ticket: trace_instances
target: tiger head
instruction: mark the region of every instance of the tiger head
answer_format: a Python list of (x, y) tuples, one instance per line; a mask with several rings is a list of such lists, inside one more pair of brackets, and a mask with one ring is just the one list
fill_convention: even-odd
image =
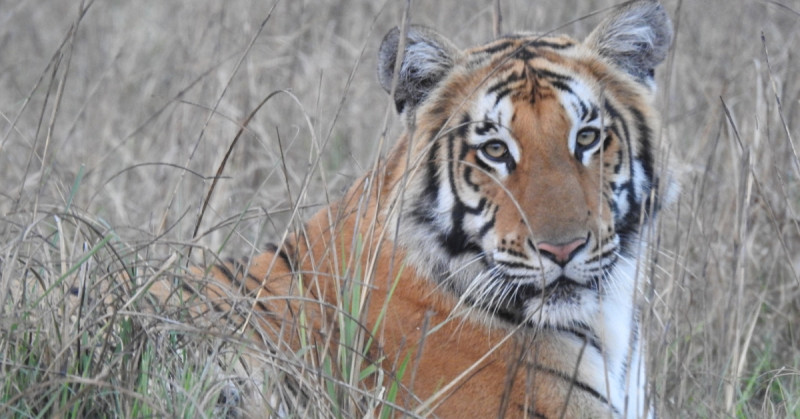
[(562, 36), (508, 35), (480, 47), (461, 50), (428, 28), (409, 26), (402, 41), (398, 28), (386, 35), (379, 51), (379, 78), (384, 89), (392, 94), (407, 128), (400, 145), (410, 157), (397, 190), (402, 189), (402, 208), (393, 219), (400, 223), (398, 241), (407, 252), (409, 263), (490, 320), (552, 327), (591, 323), (606, 300), (629, 305), (636, 285), (634, 257), (640, 229), (654, 206), (656, 183), (653, 152), (658, 127), (653, 105), (655, 67), (665, 59), (673, 35), (669, 19), (657, 1), (642, 0), (625, 4), (581, 42)]

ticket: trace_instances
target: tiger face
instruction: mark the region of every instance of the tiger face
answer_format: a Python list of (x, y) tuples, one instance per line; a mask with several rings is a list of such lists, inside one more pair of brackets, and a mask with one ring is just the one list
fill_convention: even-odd
[(653, 68), (664, 59), (671, 39), (671, 27), (655, 1), (640, 14), (601, 26), (582, 43), (566, 37), (544, 37), (526, 34), (507, 36), (484, 46), (461, 52), (441, 36), (421, 27), (409, 27), (405, 54), (394, 86), (397, 31), (386, 36), (380, 55), (386, 64), (379, 76), (387, 91), (394, 89), (397, 107), (406, 117), (411, 155), (417, 156), (404, 195), (398, 242), (405, 247), (412, 264), (489, 320), (513, 324), (525, 323), (538, 327), (570, 327), (593, 324), (602, 304), (632, 304), (636, 268), (631, 259), (640, 226), (646, 221), (654, 196), (653, 143), (657, 122), (652, 111)]

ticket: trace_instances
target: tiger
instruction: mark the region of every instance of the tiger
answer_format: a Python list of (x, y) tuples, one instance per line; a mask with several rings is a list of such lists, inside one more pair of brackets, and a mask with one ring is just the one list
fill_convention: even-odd
[[(334, 202), (319, 211), (280, 242), (254, 257), (224, 261), (194, 271), (197, 276), (215, 280), (201, 290), (218, 311), (232, 310), (237, 293), (256, 297), (246, 316), (247, 324), (275, 343), (273, 349), (322, 351), (341, 343), (342, 330), (334, 317), (345, 289), (359, 287), (359, 320), (374, 343), (363, 356), (388, 372), (377, 385), (390, 386), (393, 380), (401, 389), (396, 403), (419, 415), (441, 417), (627, 418), (656, 416), (645, 364), (646, 352), (641, 326), (644, 277), (638, 256), (647, 244), (643, 231), (652, 224), (660, 203), (654, 150), (660, 127), (655, 105), (655, 68), (666, 59), (673, 38), (671, 19), (657, 0), (634, 0), (620, 5), (581, 41), (565, 35), (514, 33), (463, 51), (435, 30), (416, 24), (390, 30), (378, 49), (378, 82), (390, 96), (404, 128), (390, 151)], [(397, 374), (404, 359), (413, 365), (413, 373)], [(317, 338), (310, 341), (298, 338), (301, 327)]]

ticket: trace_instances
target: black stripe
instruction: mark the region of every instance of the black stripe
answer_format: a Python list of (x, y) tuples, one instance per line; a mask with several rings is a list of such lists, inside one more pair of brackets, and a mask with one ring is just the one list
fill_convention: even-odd
[(551, 41), (541, 40), (533, 40), (535, 41), (530, 41), (525, 44), (528, 46), (537, 48), (541, 47), (558, 50), (568, 49), (575, 45), (572, 43), (558, 44)]
[[(624, 162), (622, 146), (616, 153), (616, 163), (613, 169), (613, 173), (616, 175), (621, 173), (621, 167)], [(622, 142), (625, 139), (621, 139)]]
[[(450, 187), (451, 192), (454, 196), (454, 198), (457, 198), (456, 194), (455, 175), (454, 165), (455, 163), (454, 143), (456, 142), (456, 136), (451, 134), (447, 139), (447, 153), (446, 157), (447, 165), (448, 182)], [(466, 133), (463, 135), (459, 135), (460, 139), (466, 136)]]
[(568, 82), (574, 80), (570, 76), (557, 73), (548, 70), (536, 68), (531, 67), (531, 71), (539, 78), (550, 80), (551, 82), (554, 80), (564, 82)]
[(580, 106), (581, 112), (581, 120), (585, 121), (589, 121), (592, 119), (587, 119), (587, 115), (589, 114), (589, 110), (587, 106), (584, 102), (585, 101), (579, 99), (578, 101)]
[(456, 135), (463, 138), (467, 137), (469, 133), (469, 128), (472, 122), (472, 118), (470, 117), (469, 113), (465, 112), (462, 116), (460, 121), (455, 131)]
[(509, 174), (515, 170), (517, 162), (509, 155), (509, 157), (506, 162), (506, 167), (507, 171)]
[(546, 367), (537, 364), (534, 366), (537, 371), (542, 372), (563, 380), (577, 388), (587, 393), (612, 409), (615, 415), (619, 416), (620, 413), (615, 406), (611, 405), (608, 401), (602, 394), (585, 383), (577, 379), (577, 377), (573, 378), (571, 374), (567, 374), (563, 372)]
[(249, 260), (245, 259), (239, 259), (227, 258), (227, 264), (233, 267), (232, 272), (234, 276), (231, 280), (232, 283), (238, 283), (239, 287), (239, 292), (243, 295), (248, 295), (252, 290), (253, 292), (255, 288), (249, 286), (244, 279), (246, 278), (255, 282), (255, 287), (260, 287), (263, 280), (263, 278), (258, 278), (251, 273), (249, 269)]
[(486, 90), (490, 94), (501, 90), (508, 89), (508, 85), (521, 80), (527, 78), (525, 70), (520, 72), (513, 72), (500, 81), (491, 86)]
[[(633, 116), (639, 133), (638, 141), (641, 146), (641, 152), (637, 159), (641, 161), (646, 177), (649, 181), (653, 179), (653, 165), (651, 147), (651, 141), (652, 131), (646, 122), (643, 113), (636, 108), (632, 107), (629, 110)], [(631, 165), (631, 178), (633, 178), (633, 165)]]
[(501, 100), (510, 94), (512, 90), (511, 88), (506, 88), (504, 89), (503, 89), (497, 93), (496, 98), (494, 105), (495, 107), (499, 104)]
[(566, 327), (562, 326), (557, 326), (547, 325), (546, 328), (554, 331), (562, 333), (571, 334), (586, 343), (591, 347), (595, 349), (598, 353), (602, 355), (602, 348), (600, 343), (596, 336), (587, 327), (586, 330), (581, 330), (577, 328)]
[(495, 131), (496, 133), (497, 129), (496, 127), (493, 123), (486, 121), (481, 121), (475, 124), (475, 133), (478, 135), (484, 135), (491, 131)]
[(481, 239), (494, 227), (495, 223), (495, 217), (493, 216), (491, 220), (486, 223), (482, 226), (481, 227), (478, 233), (478, 238)]
[[(225, 275), (231, 282), (231, 284), (236, 286), (242, 293), (242, 295), (247, 295), (247, 291), (251, 291), (243, 281), (245, 272), (244, 270), (245, 266), (235, 260), (233, 263), (236, 268), (237, 273), (235, 274), (226, 267), (228, 266), (220, 265), (216, 265)], [(257, 294), (253, 296), (255, 304), (260, 308), (262, 312), (268, 313), (272, 312), (263, 302), (256, 299)], [(260, 286), (262, 280), (257, 278), (248, 271), (246, 273), (247, 278), (254, 279)], [(231, 311), (235, 310), (234, 303), (228, 302), (232, 309)], [(222, 311), (216, 306), (217, 311)]]
[(226, 264), (216, 264), (215, 267), (231, 282), (238, 282), (234, 273), (230, 270)]
[(441, 102), (437, 102), (437, 104), (430, 110), (430, 114), (428, 115), (439, 118), (443, 116), (447, 112), (448, 108), (445, 104)]
[(181, 281), (180, 286), (181, 289), (185, 292), (191, 295), (196, 295), (197, 291), (193, 288), (188, 285), (185, 281)]
[[(201, 295), (205, 296), (204, 303), (209, 304), (215, 312), (225, 314), (226, 321), (230, 322), (236, 328), (240, 327), (243, 321), (240, 315), (238, 321), (231, 316), (237, 316), (235, 305), (226, 299), (225, 303), (231, 308), (227, 309), (224, 308), (217, 302), (225, 296), (221, 295), (215, 298), (211, 298), (205, 291), (201, 291)], [(233, 272), (224, 264), (217, 264), (212, 266), (217, 269), (233, 284), (238, 284), (238, 280)], [(185, 283), (181, 283), (181, 288), (188, 293), (192, 295), (197, 295), (197, 291)], [(199, 313), (200, 316), (205, 316), (207, 313)], [(218, 284), (224, 288), (226, 284)], [(202, 285), (205, 287), (208, 285)]]
[[(523, 52), (523, 54), (536, 54), (529, 48), (546, 48), (558, 50), (563, 50), (571, 47), (575, 44), (570, 43), (560, 44), (551, 41), (540, 39), (533, 39), (525, 42), (515, 53)], [(517, 46), (520, 44), (517, 40), (523, 38), (520, 36), (509, 35), (504, 37), (506, 39), (483, 48), (477, 51), (478, 52), (489, 54), (494, 54)]]
[(476, 165), (486, 173), (493, 173), (494, 169), (486, 163), (479, 155), (477, 159), (476, 157)]
[(633, 256), (632, 249), (633, 240), (638, 234), (640, 212), (638, 207), (635, 209), (625, 214), (621, 221), (617, 223), (616, 229), (617, 235), (621, 241), (618, 249), (621, 254), (627, 256)]
[(459, 200), (464, 208), (464, 211), (469, 214), (478, 215), (482, 214), (483, 211), (486, 206), (488, 201), (486, 197), (482, 197), (479, 201), (476, 207), (470, 207), (463, 203), (464, 202)]
[[(621, 132), (620, 134), (619, 128), (616, 124), (612, 124), (607, 130), (614, 134), (614, 136), (616, 136), (619, 141), (625, 141), (624, 137), (623, 136)], [(622, 163), (618, 161), (617, 163), (617, 167)], [(615, 173), (618, 173), (618, 169), (615, 169)], [(613, 118), (612, 121), (613, 123)]]
[(550, 81), (551, 85), (554, 87), (559, 90), (570, 94), (574, 94), (573, 90), (565, 83), (561, 81), (557, 80), (552, 80), (554, 81)]
[(588, 121), (594, 121), (598, 117), (600, 112), (595, 105), (591, 105), (592, 111), (593, 112), (589, 115), (589, 119), (586, 120)]
[(506, 86), (510, 83), (509, 82), (508, 78), (504, 79), (503, 79), (489, 87), (486, 92), (487, 94), (491, 94), (501, 90), (505, 90), (509, 88)]
[(590, 258), (585, 261), (585, 264), (594, 263), (606, 258), (612, 255), (616, 251), (616, 247), (615, 247), (594, 256)]
[(525, 253), (521, 252), (511, 249), (504, 249), (504, 253), (505, 252), (513, 256), (519, 257), (522, 258), (526, 258), (527, 256)]
[(609, 241), (608, 239), (604, 239), (598, 235), (598, 240), (594, 241), (592, 248), (589, 252), (589, 254), (592, 254), (600, 251), (601, 248)]
[(607, 152), (608, 147), (611, 145), (612, 136), (610, 135), (606, 135), (606, 139), (605, 137), (602, 147), (602, 149), (603, 153)]
[(294, 264), (287, 252), (282, 249), (276, 254), (283, 260), (289, 270), (293, 272), (294, 270)]
[(477, 51), (488, 54), (493, 54), (516, 46), (518, 42), (510, 41), (504, 41), (488, 46)]
[[(660, 197), (656, 194), (651, 194), (652, 188), (645, 190), (645, 194), (643, 208), (647, 212), (645, 217), (651, 217), (660, 210), (661, 206), (661, 202)], [(659, 184), (659, 180), (657, 176), (650, 182), (654, 186)]]
[(516, 59), (526, 61), (530, 61), (540, 56), (536, 51), (528, 47), (522, 47), (513, 52), (513, 57)]
[[(508, 262), (502, 261), (504, 262), (497, 262), (497, 264), (501, 266), (506, 267), (513, 269), (520, 269), (518, 268), (534, 270), (538, 271), (539, 269), (538, 267), (529, 265), (525, 263), (519, 262)], [(512, 253), (510, 252), (505, 252), (508, 253)], [(520, 255), (523, 256), (525, 255)]]
[(417, 207), (412, 212), (419, 222), (425, 224), (432, 224), (436, 221), (430, 210), (437, 207), (438, 198), (439, 180), (437, 157), (440, 145), (438, 141), (431, 139), (431, 147), (425, 171), (425, 186)]
[[(623, 135), (618, 135), (621, 141), (626, 141), (630, 138), (630, 134), (627, 123), (619, 111), (608, 101), (604, 101), (604, 107), (605, 111), (609, 114), (610, 119), (614, 122), (618, 122), (621, 126), (623, 131)], [(612, 125), (612, 129), (615, 129), (616, 127)]]
[[(266, 277), (264, 278), (259, 278), (254, 275), (249, 271), (248, 270), (247, 275), (248, 278), (256, 283), (258, 288), (262, 288), (262, 287), (266, 289)], [(248, 291), (250, 291), (249, 288)]]
[(439, 240), (444, 249), (448, 252), (450, 256), (456, 256), (465, 253), (478, 253), (482, 252), (482, 248), (471, 240), (465, 233), (462, 226), (466, 207), (457, 201), (451, 214), (451, 219), (452, 223), (451, 229), (446, 233), (439, 234)]
[(473, 191), (477, 192), (480, 190), (479, 185), (475, 183), (471, 180), (472, 168), (471, 166), (465, 166), (463, 173), (463, 179), (466, 185), (467, 184)]

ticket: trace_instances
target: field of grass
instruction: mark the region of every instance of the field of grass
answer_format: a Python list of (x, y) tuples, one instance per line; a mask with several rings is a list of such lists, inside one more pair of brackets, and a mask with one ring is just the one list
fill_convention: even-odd
[[(333, 383), (324, 372), (304, 370), (303, 355), (271, 355), (211, 324), (194, 321), (178, 309), (165, 311), (144, 292), (154, 280), (185, 277), (189, 260), (198, 265), (218, 257), (257, 253), (291, 226), (336, 197), (388, 147), (401, 124), (375, 76), (376, 51), (384, 32), (401, 21), (406, 2), (199, 0), (189, 2), (86, 0), (0, 0), (0, 399), (0, 417), (219, 417), (241, 397), (253, 398), (250, 414), (286, 396), (284, 377), (295, 377), (312, 417), (350, 417), (388, 394), (358, 387), (358, 377), (340, 377)], [(661, 168), (682, 187), (662, 215), (653, 242), (653, 286), (646, 315), (650, 371), (662, 417), (800, 417), (800, 130), (800, 3), (793, 0), (664, 0), (676, 28), (676, 41), (668, 61), (658, 70), (659, 104), (663, 119)], [(619, 2), (615, 0), (501, 0), (504, 30), (555, 31), (583, 37), (600, 19), (592, 14)], [(491, 39), (494, 0), (429, 1), (411, 3), (411, 21), (432, 26), (464, 48)], [(216, 178), (207, 211), (200, 212)], [(271, 369), (247, 368), (255, 362)]]

